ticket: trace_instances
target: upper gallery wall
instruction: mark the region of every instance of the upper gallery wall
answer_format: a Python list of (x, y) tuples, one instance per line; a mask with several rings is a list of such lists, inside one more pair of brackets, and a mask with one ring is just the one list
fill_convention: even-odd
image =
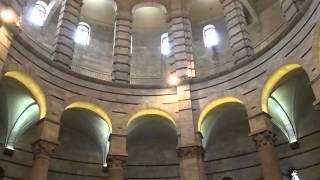
[[(132, 52), (130, 62), (130, 84), (157, 85), (165, 85), (168, 74), (168, 57), (161, 54), (161, 35), (167, 31), (167, 11), (165, 7), (155, 3), (143, 3), (135, 6), (132, 10), (133, 15), (132, 30)], [(227, 27), (221, 2), (217, 0), (205, 0), (199, 1), (193, 0), (191, 7), (192, 39), (193, 53), (195, 61), (196, 77), (201, 78), (222, 72), (236, 66), (229, 40)], [(114, 56), (113, 46), (114, 36), (115, 3), (111, 0), (97, 0), (95, 1), (85, 0), (81, 10), (80, 21), (87, 23), (90, 27), (90, 40), (88, 46), (76, 45), (71, 67), (72, 71), (88, 76), (107, 81), (111, 81)], [(266, 0), (260, 1), (240, 0), (244, 9), (250, 37), (254, 50), (254, 54), (260, 52), (280, 35), (290, 24), (286, 21), (281, 9), (280, 1), (276, 0)], [(25, 9), (26, 16), (23, 17), (22, 24), (23, 30), (36, 42), (43, 45), (48, 54), (53, 54), (56, 30), (60, 9), (59, 0), (54, 6), (55, 0), (49, 1), (49, 14), (44, 24), (40, 27), (33, 24), (30, 20), (31, 12), (37, 0), (29, 0)], [(203, 28), (209, 24), (215, 25), (218, 36), (218, 44), (213, 48), (209, 48), (205, 47), (203, 35)]]

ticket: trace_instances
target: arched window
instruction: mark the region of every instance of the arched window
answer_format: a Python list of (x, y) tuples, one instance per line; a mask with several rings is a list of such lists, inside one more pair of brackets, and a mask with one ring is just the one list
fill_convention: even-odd
[(294, 169), (291, 169), (289, 172), (289, 176), (290, 180), (300, 180), (298, 173), (298, 170)]
[(203, 28), (203, 33), (204, 43), (206, 47), (211, 47), (216, 46), (219, 42), (218, 34), (217, 33), (216, 29), (214, 25), (208, 25)]
[(163, 55), (167, 55), (166, 56), (170, 54), (170, 47), (168, 33), (164, 33), (163, 35), (162, 33), (161, 40), (161, 52)]
[(42, 1), (37, 1), (33, 9), (32, 10), (29, 20), (34, 24), (38, 26), (42, 26), (44, 23), (46, 19), (47, 15), (47, 9), (48, 5), (44, 2)]
[(90, 27), (87, 23), (83, 22), (80, 22), (75, 33), (75, 39), (74, 39), (77, 44), (82, 45), (89, 45), (90, 39), (91, 28)]

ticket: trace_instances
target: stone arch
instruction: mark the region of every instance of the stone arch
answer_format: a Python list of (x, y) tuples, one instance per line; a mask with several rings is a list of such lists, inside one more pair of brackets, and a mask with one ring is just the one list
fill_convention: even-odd
[[(88, 144), (99, 149), (90, 149), (90, 153), (93, 150), (95, 153), (94, 158), (100, 158), (104, 167), (106, 164), (106, 159), (109, 152), (109, 138), (112, 131), (112, 123), (110, 118), (107, 112), (103, 108), (100, 104), (89, 98), (83, 97), (74, 97), (67, 100), (66, 104), (65, 109), (62, 113), (60, 118), (63, 125), (60, 131), (60, 137), (62, 142), (68, 140), (68, 138), (74, 138), (74, 146), (79, 146), (79, 144), (82, 144), (77, 137), (72, 134), (76, 133), (80, 137), (87, 138)], [(69, 149), (68, 147), (68, 143), (61, 143), (61, 147), (57, 151), (61, 153)], [(63, 137), (63, 134), (68, 135)], [(73, 153), (71, 151), (69, 154)], [(79, 147), (83, 148), (82, 146)]]
[(141, 7), (155, 7), (160, 9), (166, 14), (168, 10), (167, 3), (166, 5), (163, 1), (159, 0), (155, 0), (145, 1), (137, 0), (136, 2), (132, 3), (131, 7), (131, 11), (133, 12), (137, 9)]
[(236, 103), (245, 104), (242, 101), (234, 97), (230, 96), (223, 96), (225, 97), (220, 97), (216, 99), (209, 102), (202, 110), (199, 116), (197, 127), (197, 129), (200, 133), (201, 131), (201, 126), (205, 120), (209, 112), (210, 112), (219, 106), (220, 106), (227, 103)]
[(277, 87), (283, 78), (290, 73), (299, 69), (302, 69), (302, 66), (298, 64), (287, 64), (278, 68), (272, 72), (266, 80), (262, 88), (261, 93), (261, 97), (260, 101), (261, 105), (261, 110), (264, 112), (268, 113), (268, 98), (271, 94), (273, 89)]
[(163, 110), (155, 108), (146, 108), (148, 109), (143, 109), (136, 112), (132, 115), (131, 116), (128, 121), (127, 126), (128, 127), (135, 121), (139, 120), (140, 117), (151, 115), (154, 115), (162, 117), (166, 120), (167, 120), (171, 123), (176, 127), (177, 127), (176, 121), (173, 117), (172, 115), (167, 112)]
[(105, 111), (103, 108), (96, 104), (88, 101), (80, 101), (82, 100), (73, 102), (67, 106), (66, 106), (65, 110), (72, 109), (76, 109), (76, 108), (89, 110), (90, 111), (98, 115), (99, 116), (107, 123), (110, 130), (110, 133), (112, 133), (112, 124), (111, 120), (109, 116)]
[[(298, 133), (296, 121), (299, 120), (302, 112), (307, 112), (307, 108), (313, 104), (308, 101), (313, 101), (314, 93), (311, 88), (309, 84), (310, 80), (308, 75), (304, 68), (299, 64), (285, 64), (273, 70), (267, 78), (261, 90), (260, 105), (261, 103), (261, 111), (262, 111), (271, 115), (271, 120), (276, 127), (280, 129), (287, 138), (292, 146), (293, 145), (297, 144), (298, 138)], [(301, 87), (310, 88), (310, 92), (308, 89), (303, 89), (304, 95), (297, 95), (297, 92), (301, 92)], [(306, 108), (297, 108), (301, 103), (305, 105)]]
[(7, 65), (6, 63), (1, 74), (0, 78), (7, 77), (15, 80), (23, 85), (30, 92), (32, 96), (37, 102), (39, 106), (40, 112), (40, 119), (42, 119), (46, 117), (47, 113), (47, 96), (44, 90), (45, 90), (43, 85), (41, 84), (41, 80), (39, 75), (35, 72), (33, 68), (19, 65), (20, 64), (12, 63), (8, 63)]

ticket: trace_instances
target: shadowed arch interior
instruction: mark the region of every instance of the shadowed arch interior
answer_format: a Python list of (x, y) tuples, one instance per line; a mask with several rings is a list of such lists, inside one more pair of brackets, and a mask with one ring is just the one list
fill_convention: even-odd
[[(95, 160), (98, 156), (100, 158), (100, 162), (105, 165), (107, 155), (109, 151), (109, 138), (111, 131), (109, 125), (105, 119), (104, 119), (97, 113), (88, 108), (82, 108), (74, 106), (68, 106), (63, 114), (61, 118), (62, 126), (60, 134), (60, 141), (67, 141), (58, 148), (58, 152), (64, 152), (60, 154), (68, 154), (73, 157), (74, 157), (76, 153), (79, 157), (83, 158), (87, 161), (89, 160), (85, 158), (91, 158)], [(74, 135), (77, 134), (77, 136)]]
[(127, 142), (128, 154), (128, 164), (141, 164), (139, 165), (148, 164), (166, 164), (177, 163), (176, 147), (178, 142), (177, 141), (177, 132), (175, 124), (170, 120), (168, 120), (163, 116), (156, 114), (147, 114), (137, 117), (137, 120), (132, 120), (128, 127), (128, 138)]

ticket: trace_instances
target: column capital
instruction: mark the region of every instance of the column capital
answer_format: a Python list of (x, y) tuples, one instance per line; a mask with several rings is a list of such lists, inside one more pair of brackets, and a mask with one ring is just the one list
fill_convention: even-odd
[(52, 142), (41, 139), (40, 139), (36, 141), (32, 144), (32, 149), (35, 155), (42, 155), (46, 157), (48, 157), (52, 156), (56, 148), (56, 147), (60, 144), (56, 142)]
[(275, 145), (276, 137), (275, 133), (271, 132), (273, 131), (265, 130), (267, 131), (263, 131), (253, 135), (253, 140), (256, 142), (258, 149), (268, 148), (269, 147), (273, 147)]
[(108, 155), (107, 159), (108, 169), (124, 169), (126, 165), (126, 163), (128, 156), (120, 155)]
[(180, 160), (183, 159), (189, 159), (193, 158), (202, 159), (204, 158), (205, 151), (203, 147), (199, 145), (193, 145), (195, 146), (191, 146), (179, 147), (176, 149), (178, 157)]

